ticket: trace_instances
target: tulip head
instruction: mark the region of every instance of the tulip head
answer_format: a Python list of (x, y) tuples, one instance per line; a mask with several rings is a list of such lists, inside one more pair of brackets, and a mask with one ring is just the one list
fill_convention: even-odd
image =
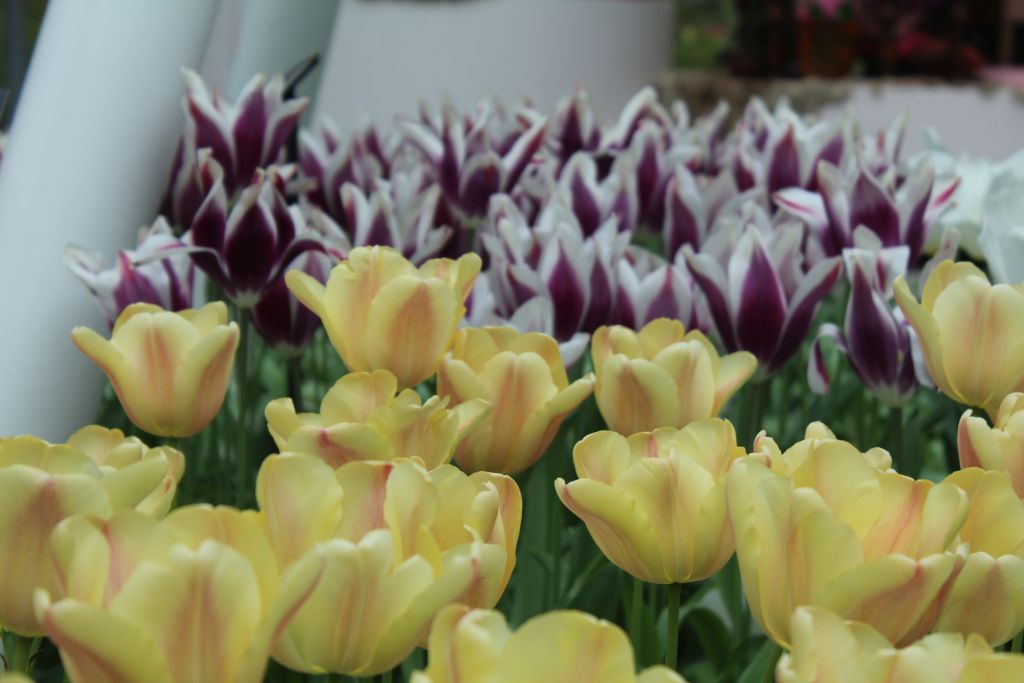
[(957, 441), (961, 468), (978, 467), (987, 470), (1003, 471), (1008, 474), (1018, 495), (1024, 498), (1024, 394), (1015, 392), (1006, 396), (1000, 404), (992, 426), (983, 418), (972, 416), (971, 411), (966, 411), (960, 418)]
[(435, 396), (423, 402), (415, 389), (405, 389), (397, 393), (397, 380), (387, 369), (370, 372), (352, 372), (341, 378), (324, 396), (319, 413), (296, 414), (291, 398), (278, 399), (269, 403), (265, 411), (270, 432), (281, 452), (294, 452), (315, 455), (335, 469), (352, 460), (392, 460), (400, 457), (419, 458), (429, 470), (450, 461), (457, 445), (478, 423), (490, 409), (483, 400), (470, 400), (448, 409), (449, 399)]
[(783, 454), (762, 438), (754, 454), (736, 462), (727, 476), (727, 500), (744, 588), (754, 616), (773, 640), (786, 646), (790, 641), (789, 619), (796, 606), (811, 605), (830, 609), (843, 617), (869, 623), (897, 644), (910, 642), (933, 629), (949, 592), (965, 561), (967, 550), (956, 538), (968, 512), (967, 494), (953, 484), (916, 480), (878, 468), (889, 460), (866, 457), (847, 442), (827, 438), (809, 438)]
[(967, 544), (969, 552), (965, 565), (956, 579), (937, 625), (937, 630), (978, 634), (994, 647), (1007, 642), (1024, 627), (1024, 504), (1015, 492), (1007, 475), (998, 471), (987, 472), (974, 466), (952, 473), (946, 480), (964, 490), (969, 495), (969, 510), (965, 521), (959, 532), (960, 540)]
[(971, 263), (943, 261), (933, 271), (925, 284), (920, 304), (911, 293), (905, 280), (899, 278), (894, 285), (896, 301), (917, 333), (929, 373), (937, 388), (960, 403), (983, 408), (991, 415), (995, 415), (1000, 404), (1009, 393), (1024, 390), (1024, 357), (1021, 353), (1021, 341), (1024, 337), (1024, 288), (1004, 284), (991, 285), (984, 273)]
[(257, 683), (263, 679), (270, 648), (325, 574), (323, 564), (314, 557), (279, 572), (267, 537), (256, 512), (200, 506), (178, 509), (160, 523), (149, 522), (133, 513), (121, 513), (104, 522), (81, 516), (67, 520), (53, 535), (55, 561), (62, 569), (73, 571), (62, 594), (39, 589), (35, 596), (35, 612), (47, 636), (60, 648), (65, 669), (73, 683), (128, 680), (173, 683), (192, 681), (230, 681), (234, 683)]
[(995, 653), (981, 636), (956, 633), (934, 633), (902, 648), (896, 647), (883, 635), (868, 624), (847, 621), (824, 609), (813, 607), (800, 607), (794, 613), (791, 621), (792, 645), (790, 652), (782, 656), (776, 669), (776, 682), (781, 683), (918, 683), (924, 681), (931, 683), (977, 683), (1018, 680), (1024, 677), (1024, 655)]
[(193, 299), (194, 268), (186, 245), (175, 237), (165, 219), (159, 217), (151, 226), (141, 229), (137, 249), (118, 252), (116, 265), (104, 269), (100, 256), (72, 246), (65, 249), (65, 265), (86, 287), (95, 299), (109, 326), (113, 326), (120, 313), (129, 305), (135, 303), (149, 303), (171, 310), (182, 310), (191, 307)]
[(226, 394), (239, 337), (238, 325), (227, 322), (227, 309), (223, 302), (212, 302), (200, 308), (173, 313), (148, 304), (132, 304), (120, 315), (108, 342), (91, 329), (77, 327), (72, 332), (72, 338), (78, 348), (102, 369), (110, 381), (125, 411), (134, 424), (145, 431), (158, 436), (188, 437), (203, 429), (218, 412)]
[(615, 625), (582, 612), (567, 610), (550, 612), (530, 619), (513, 632), (500, 612), (474, 609), (461, 605), (451, 605), (442, 610), (434, 621), (429, 640), (429, 664), (426, 670), (414, 673), (412, 683), (531, 683), (538, 680), (553, 683), (596, 683), (600, 681), (614, 681), (618, 683), (686, 683), (678, 674), (660, 665), (637, 674), (631, 644), (625, 632)]
[(744, 453), (737, 445), (734, 428), (727, 420), (711, 419), (693, 422), (678, 431), (668, 428), (634, 434), (628, 438), (611, 431), (592, 433), (575, 446), (573, 457), (579, 479), (568, 484), (559, 478), (554, 485), (563, 503), (585, 522), (597, 545), (613, 563), (642, 581), (665, 584), (700, 581), (716, 573), (732, 555), (735, 547), (726, 509), (725, 475), (733, 461)]
[[(319, 327), (319, 320), (310, 310), (301, 304), (289, 290), (282, 273), (264, 292), (252, 310), (252, 322), (258, 333), (274, 350), (287, 358), (294, 358), (298, 356)], [(317, 251), (308, 251), (298, 256), (290, 266), (309, 275), (318, 281), (325, 282), (335, 260), (327, 254)]]
[(289, 288), (299, 300), (321, 318), (331, 341), (349, 370), (364, 371), (387, 369), (397, 377), (400, 388), (412, 387), (433, 374), (450, 346), (458, 325), (465, 312), (464, 303), (481, 268), (481, 259), (471, 252), (456, 260), (434, 259), (417, 268), (397, 252), (384, 246), (352, 249), (347, 259), (334, 267), (325, 286), (300, 271), (291, 271), (285, 276)]
[(522, 472), (538, 460), (555, 437), (562, 422), (592, 392), (593, 380), (589, 375), (570, 384), (556, 343), (552, 337), (538, 333), (519, 333), (510, 327), (462, 328), (456, 335), (450, 356), (444, 360), (438, 372), (438, 394), (449, 398), (454, 407), (475, 400), (485, 401), (491, 408), (478, 425), (457, 447), (455, 457), (460, 466), (467, 471), (490, 471), (511, 474)]
[(679, 321), (662, 318), (652, 321), (637, 332), (621, 326), (601, 327), (594, 333), (592, 351), (596, 380), (596, 400), (601, 413), (610, 428), (625, 435), (668, 427), (680, 428), (691, 422), (716, 416), (727, 401), (754, 372), (757, 362), (752, 354), (741, 351), (720, 357), (713, 345), (701, 332), (694, 330), (687, 333)]
[[(180, 465), (180, 453), (166, 449), (153, 449), (147, 452), (141, 444), (126, 443), (97, 459), (97, 450), (88, 449), (88, 454), (72, 444), (52, 445), (28, 435), (9, 439), (0, 444), (0, 555), (5, 559), (0, 565), (0, 622), (4, 629), (23, 635), (39, 635), (42, 631), (32, 607), (32, 595), (35, 588), (54, 590), (58, 580), (58, 573), (50, 560), (49, 543), (51, 532), (62, 520), (79, 513), (105, 518), (116, 510), (138, 508), (162, 514), (169, 476), (173, 482), (172, 468)], [(88, 439), (88, 428), (72, 437), (79, 447)]]
[(314, 557), (325, 563), (325, 577), (285, 631), (273, 655), (289, 668), (309, 672), (331, 671), (366, 677), (393, 668), (421, 642), (438, 610), (452, 601), (488, 609), (496, 604), (514, 567), (521, 515), (521, 497), (512, 478), (482, 472), (468, 476), (448, 464), (428, 472), (416, 461), (352, 462), (334, 470), (317, 458), (301, 454), (268, 457), (261, 469), (257, 485), (257, 500), (279, 564), (286, 568)]

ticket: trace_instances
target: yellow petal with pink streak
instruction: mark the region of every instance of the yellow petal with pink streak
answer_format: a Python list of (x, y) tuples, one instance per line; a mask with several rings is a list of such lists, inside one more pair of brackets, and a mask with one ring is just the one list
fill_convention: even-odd
[(595, 394), (598, 407), (609, 427), (625, 435), (654, 430), (660, 427), (677, 426), (682, 411), (676, 386), (673, 379), (667, 372), (650, 361), (641, 359), (631, 360), (619, 354), (610, 357), (597, 372)]

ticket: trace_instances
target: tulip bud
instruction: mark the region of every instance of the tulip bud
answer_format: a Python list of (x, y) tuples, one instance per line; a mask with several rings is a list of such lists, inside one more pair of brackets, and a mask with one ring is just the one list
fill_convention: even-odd
[[(51, 532), (63, 519), (78, 513), (104, 518), (116, 511), (138, 507), (156, 513), (162, 512), (151, 498), (163, 490), (174, 459), (180, 460), (180, 453), (164, 448), (140, 455), (141, 444), (127, 444), (108, 453), (101, 464), (94, 461), (96, 449), (88, 455), (72, 445), (52, 445), (33, 437), (23, 436), (9, 439), (0, 444), (0, 555), (5, 559), (0, 564), (0, 621), (5, 629), (26, 636), (40, 635), (42, 631), (32, 607), (33, 590), (39, 587), (52, 592), (57, 585), (58, 574), (50, 559), (49, 542)], [(89, 432), (84, 430), (74, 436), (78, 446), (88, 439)]]
[(1024, 498), (1024, 393), (1010, 393), (1000, 404), (994, 423), (991, 428), (983, 417), (973, 417), (969, 409), (960, 418), (957, 441), (961, 468), (975, 467), (1004, 472), (1009, 476), (1018, 496)]
[(894, 286), (896, 301), (917, 333), (930, 376), (939, 390), (960, 403), (983, 408), (991, 415), (995, 415), (1003, 399), (1010, 393), (1024, 390), (1024, 365), (1019, 358), (1020, 344), (1024, 336), (1024, 288), (1002, 284), (991, 285), (985, 275), (972, 263), (944, 261), (936, 267), (925, 284), (920, 303), (912, 295), (905, 280), (899, 277)]
[(75, 246), (69, 246), (65, 251), (65, 265), (83, 283), (93, 296), (111, 328), (124, 308), (134, 303), (149, 303), (169, 310), (178, 311), (191, 307), (193, 298), (194, 269), (185, 244), (174, 237), (166, 221), (160, 216), (150, 227), (140, 230), (138, 246), (135, 250), (123, 250), (118, 253), (116, 266), (104, 270), (100, 255), (87, 252)]
[(421, 642), (438, 610), (452, 601), (483, 608), (492, 608), (503, 592), (513, 568), (521, 518), (521, 498), (513, 479), (484, 472), (468, 476), (449, 466), (442, 466), (429, 473), (414, 461), (352, 462), (335, 470), (311, 455), (270, 456), (261, 467), (256, 490), (262, 517), (283, 570), (317, 557), (324, 565), (324, 577), (285, 630), (273, 654), (277, 660), (292, 669), (308, 672), (330, 671), (365, 677), (390, 670)]
[(269, 651), (325, 575), (323, 563), (316, 557), (305, 558), (279, 574), (267, 536), (255, 512), (199, 506), (176, 509), (164, 522), (147, 527), (128, 514), (116, 515), (101, 526), (88, 517), (71, 518), (54, 535), (55, 556), (64, 569), (93, 571), (93, 593), (36, 591), (34, 609), (47, 636), (60, 650), (65, 669), (72, 683), (103, 681), (232, 681), (238, 683), (258, 683), (263, 680)]
[(470, 472), (486, 471), (516, 474), (525, 470), (538, 460), (555, 437), (562, 422), (590, 393), (594, 382), (590, 375), (570, 384), (556, 343), (551, 337), (537, 333), (520, 333), (510, 328), (490, 327), (486, 328), (462, 328), (456, 335), (450, 356), (443, 361), (438, 372), (438, 395), (450, 398), (453, 407), (476, 400), (486, 401), (492, 408), (457, 447), (455, 457), (461, 467)]
[(725, 475), (733, 461), (744, 453), (736, 444), (735, 429), (727, 421), (715, 419), (693, 422), (678, 431), (668, 428), (634, 434), (628, 438), (611, 431), (593, 433), (575, 445), (573, 457), (579, 480), (566, 484), (560, 477), (554, 485), (562, 502), (585, 522), (592, 537), (611, 562), (642, 581), (665, 584), (700, 581), (718, 572), (734, 553), (733, 533), (726, 514)]
[(368, 191), (378, 179), (391, 176), (390, 158), (393, 152), (392, 146), (383, 144), (377, 130), (371, 125), (367, 125), (347, 139), (343, 139), (333, 122), (326, 119), (319, 122), (316, 128), (311, 130), (300, 130), (298, 138), (299, 146), (299, 166), (304, 176), (317, 181), (317, 187), (306, 195), (312, 202), (338, 220), (344, 215), (341, 204), (341, 188), (349, 183)]
[[(319, 319), (291, 293), (282, 273), (265, 291), (252, 310), (252, 321), (257, 332), (274, 350), (287, 358), (297, 357), (319, 327)], [(305, 273), (321, 283), (326, 282), (329, 272), (335, 261), (325, 253), (310, 251), (300, 255), (292, 262), (291, 268)]]
[(201, 308), (172, 313), (148, 304), (132, 304), (119, 316), (108, 342), (91, 329), (77, 327), (71, 332), (75, 345), (104, 371), (111, 383), (125, 412), (135, 425), (147, 432), (160, 436), (187, 437), (199, 432), (211, 421), (219, 410), (227, 390), (239, 335), (238, 325), (227, 322), (227, 307), (221, 302), (213, 302)]
[(489, 410), (489, 406), (481, 400), (471, 400), (448, 410), (449, 398), (432, 397), (424, 403), (414, 389), (406, 389), (397, 394), (397, 379), (385, 369), (372, 372), (356, 372), (345, 375), (324, 396), (319, 413), (296, 414), (291, 398), (272, 400), (265, 409), (269, 430), (281, 452), (295, 452), (315, 455), (335, 469), (352, 460), (392, 460), (399, 457), (420, 458), (429, 470), (449, 462), (457, 445)]
[(711, 342), (698, 330), (687, 332), (679, 321), (662, 318), (652, 321), (637, 333), (619, 325), (599, 328), (593, 336), (592, 355), (595, 369), (597, 406), (609, 427), (625, 435), (668, 427), (680, 428), (694, 421), (716, 416), (731, 396), (754, 372), (757, 362), (749, 352), (739, 352), (720, 357)]
[(567, 610), (550, 612), (530, 619), (513, 632), (508, 626), (503, 615), (495, 611), (474, 609), (461, 605), (452, 605), (443, 609), (435, 620), (429, 638), (429, 664), (426, 670), (415, 672), (411, 683), (490, 683), (498, 680), (509, 683), (578, 683), (582, 681), (604, 681), (620, 683), (685, 683), (681, 676), (665, 667), (657, 666), (636, 674), (632, 646), (627, 635), (616, 625), (582, 612)]
[(348, 258), (333, 269), (326, 286), (300, 271), (289, 271), (286, 280), (289, 288), (301, 302), (321, 318), (331, 341), (349, 370), (364, 371), (387, 369), (395, 375), (401, 388), (414, 386), (434, 373), (451, 344), (459, 322), (465, 313), (464, 303), (480, 270), (482, 260), (475, 254), (469, 253), (454, 261), (443, 259), (432, 260), (417, 268), (394, 250), (384, 247), (354, 248)]
[(902, 648), (896, 647), (883, 635), (867, 624), (846, 621), (827, 610), (814, 607), (800, 607), (793, 613), (790, 630), (793, 635), (791, 651), (783, 655), (776, 668), (776, 682), (781, 683), (953, 683), (986, 683), (1021, 680), (1024, 675), (1024, 655), (996, 653), (976, 634), (966, 636), (960, 633), (934, 633)]
[(867, 622), (897, 645), (910, 643), (933, 629), (967, 558), (967, 549), (956, 538), (968, 515), (968, 495), (954, 484), (912, 479), (880, 468), (890, 460), (866, 457), (848, 443), (830, 438), (817, 427), (807, 440), (782, 453), (762, 436), (754, 454), (735, 462), (726, 477), (727, 501), (744, 589), (754, 616), (771, 638), (786, 647), (792, 642), (789, 619), (796, 606), (807, 605), (827, 608), (844, 618)]

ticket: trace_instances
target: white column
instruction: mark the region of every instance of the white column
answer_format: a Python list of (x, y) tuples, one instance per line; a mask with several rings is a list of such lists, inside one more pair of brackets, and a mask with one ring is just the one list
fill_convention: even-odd
[(95, 417), (103, 375), (70, 343), (70, 328), (81, 323), (101, 330), (103, 323), (89, 294), (64, 269), (61, 250), (71, 241), (111, 254), (132, 241), (138, 228), (153, 219), (163, 193), (176, 140), (182, 126), (182, 66), (199, 67), (218, 0), (179, 0), (175, 2), (140, 2), (136, 0), (52, 0), (47, 10), (0, 167), (0, 297), (4, 323), (0, 341), (0, 434), (32, 433), (57, 441)]

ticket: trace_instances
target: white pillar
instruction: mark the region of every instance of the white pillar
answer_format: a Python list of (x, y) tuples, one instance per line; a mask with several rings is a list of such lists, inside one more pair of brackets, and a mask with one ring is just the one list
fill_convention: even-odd
[(179, 0), (175, 2), (140, 2), (136, 0), (51, 0), (45, 17), (0, 167), (0, 296), (4, 323), (0, 341), (0, 435), (30, 432), (51, 440), (60, 440), (95, 417), (102, 375), (70, 342), (70, 328), (81, 323), (101, 330), (103, 323), (89, 294), (65, 271), (61, 254), (66, 243), (75, 242), (110, 253), (130, 243), (138, 228), (152, 220), (164, 189), (177, 136), (182, 128), (182, 66), (199, 67), (218, 0)]

